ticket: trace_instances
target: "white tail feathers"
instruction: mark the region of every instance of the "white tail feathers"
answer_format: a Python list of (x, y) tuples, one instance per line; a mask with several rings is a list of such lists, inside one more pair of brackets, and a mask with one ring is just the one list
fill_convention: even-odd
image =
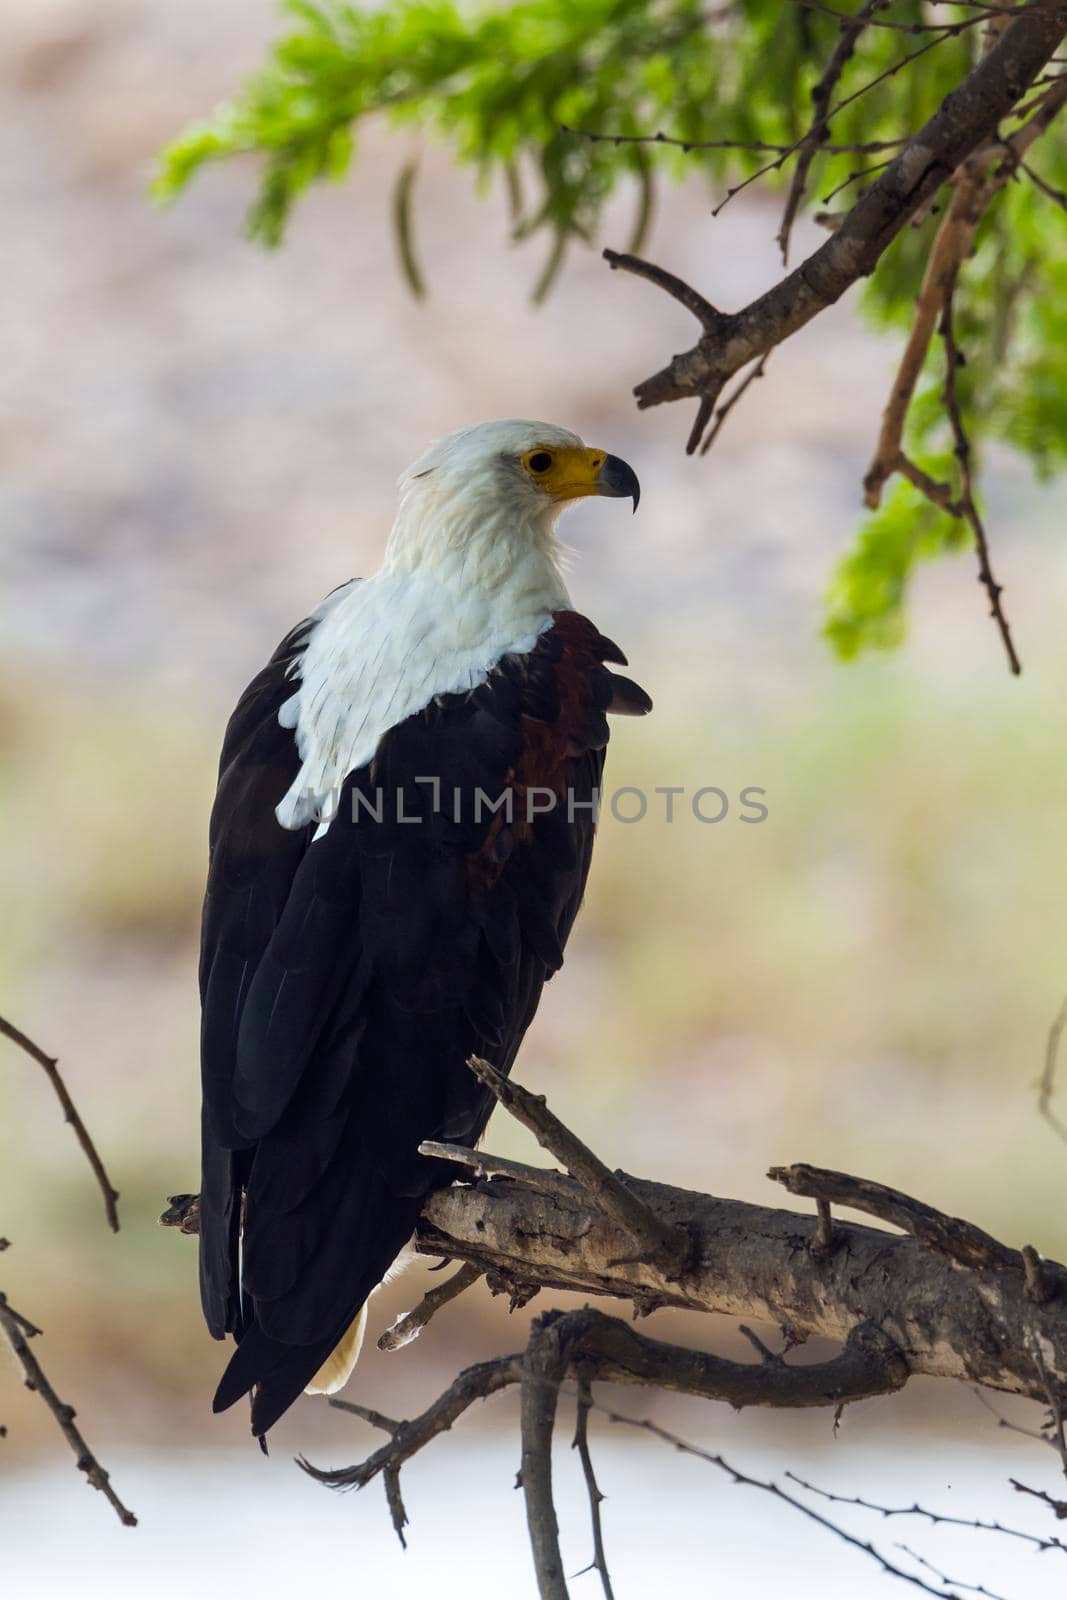
[(358, 1360), (365, 1336), (368, 1307), (366, 1301), (339, 1342), (305, 1388), (306, 1394), (333, 1394), (339, 1391), (348, 1381)]

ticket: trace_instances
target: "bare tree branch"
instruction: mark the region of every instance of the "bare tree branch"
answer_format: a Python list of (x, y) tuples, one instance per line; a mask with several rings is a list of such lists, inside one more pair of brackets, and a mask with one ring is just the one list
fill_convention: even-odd
[(478, 1057), (471, 1057), (468, 1065), (479, 1081), (491, 1090), (500, 1105), (536, 1136), (540, 1145), (557, 1158), (602, 1212), (623, 1227), (636, 1251), (656, 1256), (675, 1277), (683, 1273), (690, 1253), (690, 1243), (684, 1230), (668, 1223), (635, 1194), (620, 1174), (614, 1173), (548, 1109), (544, 1096), (534, 1095)]
[(1067, 1128), (1054, 1112), (1051, 1104), (1055, 1085), (1060, 1045), (1064, 1029), (1067, 1025), (1067, 1000), (1066, 998), (1049, 1029), (1046, 1044), (1044, 1065), (1038, 1088), (1038, 1108), (1041, 1115), (1063, 1140), (1067, 1140)]
[(599, 1487), (593, 1465), (589, 1443), (588, 1426), (589, 1413), (594, 1404), (591, 1381), (586, 1373), (580, 1373), (578, 1381), (575, 1434), (571, 1446), (578, 1451), (588, 1494), (593, 1540), (593, 1559), (588, 1570), (596, 1570), (599, 1576), (605, 1600), (615, 1600), (609, 1572), (604, 1544), (601, 1507), (605, 1497)]
[(943, 1600), (961, 1600), (960, 1596), (944, 1585), (955, 1581), (943, 1578), (936, 1589), (919, 1576), (897, 1565), (868, 1541), (860, 1539), (785, 1491), (773, 1481), (757, 1479), (734, 1468), (721, 1455), (710, 1452), (690, 1443), (650, 1420), (637, 1418), (616, 1412), (604, 1407), (598, 1407), (612, 1422), (645, 1431), (682, 1452), (705, 1461), (730, 1477), (734, 1484), (758, 1489), (798, 1511), (807, 1518), (873, 1559), (889, 1575), (901, 1579), (926, 1593), (939, 1596)]
[(933, 1512), (915, 1503), (909, 1506), (888, 1506), (856, 1496), (842, 1495), (816, 1486), (790, 1471), (784, 1475), (806, 1491), (831, 1503), (851, 1506), (872, 1512), (884, 1518), (912, 1517), (929, 1521), (933, 1525), (947, 1525), (993, 1533), (1031, 1544), (1036, 1551), (1055, 1550), (1067, 1556), (1067, 1545), (1054, 1536), (1046, 1537), (1006, 1526), (996, 1521), (988, 1521), (978, 1518), (968, 1518)]
[[(419, 1253), (467, 1262), (486, 1273), (494, 1288), (514, 1284), (522, 1301), (537, 1286), (629, 1300), (638, 1315), (667, 1306), (789, 1327), (796, 1339), (818, 1337), (844, 1344), (853, 1334), (860, 1340), (826, 1367), (785, 1368), (777, 1389), (769, 1373), (690, 1352), (684, 1385), (740, 1404), (813, 1405), (896, 1387), (906, 1373), (949, 1377), (1047, 1402), (1046, 1385), (1031, 1352), (1040, 1338), (1046, 1374), (1057, 1390), (1067, 1392), (1067, 1269), (1052, 1261), (1041, 1262), (1048, 1300), (1038, 1305), (1028, 1295), (1024, 1257), (978, 1229), (885, 1186), (800, 1164), (782, 1170), (798, 1188), (875, 1214), (910, 1231), (901, 1235), (836, 1220), (828, 1249), (826, 1226), (798, 1214), (714, 1197), (629, 1177), (625, 1187), (668, 1225), (684, 1230), (692, 1251), (685, 1277), (651, 1254), (635, 1259), (629, 1235), (573, 1180), (554, 1173), (551, 1189), (542, 1185), (543, 1174), (511, 1162), (513, 1176), (440, 1189), (427, 1200), (414, 1240)], [(886, 1342), (876, 1357), (863, 1347), (863, 1331)], [(678, 1366), (654, 1378), (645, 1360), (645, 1381), (667, 1382)], [(495, 1167), (496, 1159), (464, 1151), (465, 1159)]]
[(444, 1282), (429, 1290), (414, 1309), (404, 1314), (378, 1338), (378, 1348), (384, 1351), (393, 1352), (402, 1348), (416, 1339), (435, 1314), (476, 1282), (483, 1275), (480, 1269), (468, 1264)]
[(828, 114), (831, 96), (856, 47), (863, 30), (881, 8), (883, 0), (865, 0), (854, 18), (842, 18), (837, 43), (818, 82), (812, 91), (813, 119), (810, 127), (799, 147), (777, 239), (781, 252), (783, 265), (787, 263), (791, 230), (804, 195), (811, 165), (829, 133)]
[(63, 1435), (75, 1456), (78, 1469), (85, 1474), (89, 1484), (105, 1496), (124, 1526), (137, 1526), (137, 1518), (121, 1501), (111, 1485), (110, 1477), (90, 1448), (75, 1423), (75, 1409), (61, 1400), (30, 1347), (28, 1340), (41, 1331), (10, 1306), (4, 1294), (0, 1293), (0, 1328), (23, 1370), (25, 1386), (39, 1395), (54, 1417)]
[(72, 1127), (92, 1170), (103, 1196), (107, 1221), (113, 1232), (119, 1231), (117, 1208), (118, 1194), (111, 1182), (98, 1152), (58, 1070), (57, 1060), (49, 1056), (31, 1039), (12, 1024), (0, 1016), (0, 1036), (5, 1037), (21, 1049), (45, 1071), (61, 1104), (65, 1119)]
[[(883, 252), (918, 209), (934, 195), (972, 152), (998, 138), (997, 128), (1052, 58), (1067, 32), (1067, 0), (1048, 5), (1032, 0), (973, 70), (857, 201), (832, 234), (805, 262), (741, 311), (719, 316), (711, 327), (704, 326), (697, 344), (637, 387), (635, 393), (642, 408), (691, 397), (714, 403), (729, 378), (805, 325), (875, 267)], [(636, 270), (628, 259), (607, 253), (608, 264), (626, 270)], [(640, 276), (652, 276), (643, 262)]]
[(836, 1171), (800, 1163), (787, 1167), (771, 1167), (767, 1176), (781, 1184), (792, 1194), (838, 1204), (869, 1214), (903, 1229), (946, 1257), (968, 1267), (1015, 1271), (1021, 1264), (1020, 1253), (1012, 1250), (969, 1222), (948, 1215), (893, 1188)]

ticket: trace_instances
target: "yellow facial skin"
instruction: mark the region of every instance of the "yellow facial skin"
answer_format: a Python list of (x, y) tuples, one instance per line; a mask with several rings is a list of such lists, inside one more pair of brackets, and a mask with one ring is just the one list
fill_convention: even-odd
[(566, 501), (600, 493), (598, 479), (608, 454), (602, 449), (584, 447), (553, 447), (543, 446), (526, 452), (521, 459), (522, 465), (529, 478), (542, 490), (557, 500)]

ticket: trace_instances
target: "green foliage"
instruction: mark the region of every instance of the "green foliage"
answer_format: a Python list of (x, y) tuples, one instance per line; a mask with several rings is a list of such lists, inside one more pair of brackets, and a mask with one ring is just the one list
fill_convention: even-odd
[[(405, 0), (367, 11), (340, 0), (282, 0), (288, 30), (234, 101), (179, 137), (164, 153), (153, 191), (162, 202), (174, 199), (205, 165), (247, 152), (261, 157), (263, 175), (246, 223), (251, 237), (270, 247), (280, 243), (298, 197), (313, 183), (347, 175), (360, 122), (374, 115), (445, 142), (482, 185), (497, 177), (506, 183), (514, 238), (546, 237), (548, 254), (533, 293), (539, 299), (551, 288), (571, 243), (596, 239), (607, 200), (622, 181), (636, 193), (632, 249), (646, 234), (659, 179), (701, 174), (717, 194), (766, 167), (779, 149), (792, 145), (811, 124), (811, 97), (840, 34), (836, 19), (793, 0), (738, 0), (718, 16), (699, 0), (522, 0), (505, 7), (455, 5), (446, 0)], [(974, 441), (998, 438), (1026, 453), (1046, 476), (1067, 458), (1067, 253), (1061, 249), (1065, 219), (1028, 179), (1011, 182), (991, 208), (956, 300), (957, 336), (969, 362), (959, 375), (960, 396)], [(917, 35), (884, 27), (866, 28), (835, 90), (829, 143), (811, 165), (809, 204), (845, 186), (837, 208), (846, 209), (857, 190), (850, 177), (889, 158), (893, 151), (858, 154), (834, 147), (904, 139), (933, 113), (973, 63), (980, 39), (977, 26), (949, 38), (930, 35), (923, 0), (893, 0), (882, 19), (921, 27)], [(917, 562), (961, 543), (960, 529), (905, 485), (864, 528), (833, 582), (827, 634), (842, 656), (900, 639), (906, 587)], [(936, 215), (898, 238), (863, 291), (864, 307), (876, 326), (897, 331), (910, 323)], [(912, 408), (905, 447), (927, 466), (950, 447), (939, 397), (944, 353), (935, 339), (928, 357), (930, 386)], [(415, 170), (410, 163), (400, 173), (392, 204), (399, 259), (413, 293), (424, 292), (414, 235)], [(1067, 186), (1067, 145), (1054, 131), (1036, 149), (1042, 175), (1056, 188)], [(692, 146), (723, 140), (731, 148), (699, 149), (630, 140), (661, 131)], [(765, 181), (787, 182), (788, 161)], [(950, 458), (934, 474), (953, 480)]]
[[(839, 565), (830, 590), (824, 633), (842, 659), (852, 659), (865, 648), (894, 648), (904, 635), (904, 604), (908, 583), (918, 562), (960, 547), (966, 537), (962, 523), (936, 508), (907, 482), (898, 482), (883, 506), (862, 528), (854, 548)], [(933, 477), (948, 478), (950, 462), (927, 459), (920, 463)]]

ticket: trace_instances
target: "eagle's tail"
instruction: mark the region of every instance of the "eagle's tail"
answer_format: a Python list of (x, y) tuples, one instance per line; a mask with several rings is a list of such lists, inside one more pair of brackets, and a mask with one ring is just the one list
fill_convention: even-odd
[(333, 1395), (346, 1385), (359, 1358), (365, 1335), (368, 1309), (366, 1301), (341, 1339), (305, 1387), (304, 1393)]

